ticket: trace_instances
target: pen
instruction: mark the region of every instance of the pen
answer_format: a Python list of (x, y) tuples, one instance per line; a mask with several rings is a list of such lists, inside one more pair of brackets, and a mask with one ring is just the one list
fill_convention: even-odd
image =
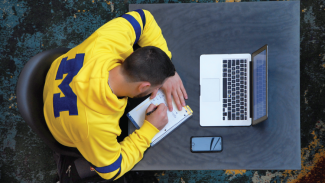
[(154, 112), (158, 107), (155, 107), (154, 109), (146, 114), (147, 116)]

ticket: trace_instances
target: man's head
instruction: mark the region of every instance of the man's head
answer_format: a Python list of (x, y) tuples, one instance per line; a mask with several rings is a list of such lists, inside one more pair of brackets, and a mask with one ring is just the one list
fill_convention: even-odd
[(138, 49), (128, 57), (125, 60), (122, 65), (122, 72), (128, 82), (134, 83), (134, 82), (138, 83), (136, 86), (135, 91), (136, 95), (132, 97), (142, 97), (147, 95), (158, 89), (162, 86), (164, 82), (167, 78), (175, 75), (175, 68), (173, 64), (167, 54), (160, 49), (152, 46), (149, 46)]

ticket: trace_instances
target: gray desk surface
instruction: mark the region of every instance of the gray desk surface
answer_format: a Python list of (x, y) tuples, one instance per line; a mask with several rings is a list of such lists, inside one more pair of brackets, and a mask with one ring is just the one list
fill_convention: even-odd
[[(300, 8), (299, 1), (290, 1), (288, 2), (251, 2), (229, 3), (193, 4), (130, 4), (130, 11), (141, 8), (148, 10), (152, 13), (161, 29), (173, 56), (173, 61), (179, 74), (183, 81), (189, 97), (186, 102), (194, 110), (194, 116), (183, 124), (172, 133), (155, 146), (147, 150), (143, 159), (132, 170), (206, 170), (229, 169), (277, 169), (301, 169), (300, 126), (300, 93), (299, 46)], [(268, 86), (269, 96), (269, 119), (255, 126), (247, 127), (216, 127), (204, 128), (199, 126), (199, 58), (201, 54), (242, 53), (252, 53), (265, 44), (269, 44), (269, 82)], [(219, 153), (190, 153), (190, 136), (223, 136), (223, 151)], [(129, 122), (129, 132), (134, 131), (134, 126)]]

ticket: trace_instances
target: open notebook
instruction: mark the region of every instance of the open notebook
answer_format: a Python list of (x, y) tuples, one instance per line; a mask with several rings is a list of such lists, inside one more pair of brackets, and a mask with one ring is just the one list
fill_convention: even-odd
[[(181, 111), (178, 110), (174, 101), (173, 99), (173, 110), (171, 113), (168, 109), (167, 112), (168, 118), (168, 122), (165, 127), (156, 134), (152, 140), (151, 145), (152, 147), (156, 144), (162, 139), (190, 117), (193, 115), (193, 111), (191, 110), (189, 106), (183, 107)], [(163, 103), (167, 106), (166, 98), (164, 94), (160, 89), (157, 93), (156, 97), (154, 99), (150, 99), (150, 96), (127, 114), (128, 117), (138, 130), (141, 126), (142, 126), (145, 118), (147, 108), (148, 108), (150, 104), (158, 105), (162, 103)]]

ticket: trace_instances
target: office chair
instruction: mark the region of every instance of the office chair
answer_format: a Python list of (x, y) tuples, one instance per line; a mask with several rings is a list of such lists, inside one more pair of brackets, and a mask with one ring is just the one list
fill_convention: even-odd
[(53, 61), (60, 56), (64, 54), (70, 50), (69, 48), (58, 48), (42, 52), (31, 58), (24, 67), (19, 77), (16, 90), (17, 98), (17, 103), (19, 111), (26, 122), (32, 129), (53, 151), (58, 153), (62, 155), (70, 156), (78, 158), (82, 156), (79, 151), (75, 148), (67, 147), (57, 142), (49, 130), (46, 123), (43, 112), (43, 90), (47, 73)]

